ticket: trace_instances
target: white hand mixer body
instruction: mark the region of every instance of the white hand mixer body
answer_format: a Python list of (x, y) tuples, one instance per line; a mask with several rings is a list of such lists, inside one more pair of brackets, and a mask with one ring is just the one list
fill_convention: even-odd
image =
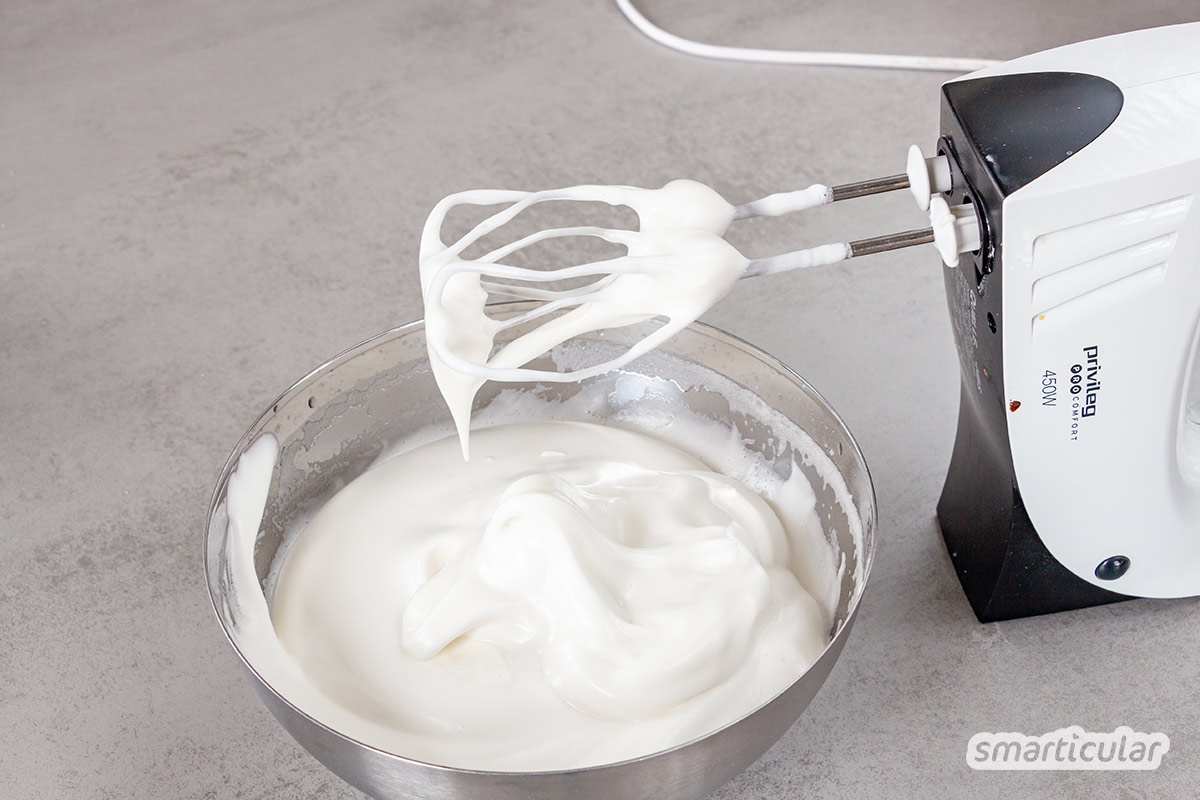
[(977, 207), (983, 229), (981, 252), (944, 278), (963, 372), (958, 440), (939, 510), (943, 533), (969, 598), (981, 619), (1001, 619), (1136, 596), (1175, 597), (1200, 594), (1200, 225), (1195, 198), (1200, 189), (1200, 22), (1112, 36), (1032, 55), (947, 82), (943, 88), (941, 151), (950, 156), (953, 196)]

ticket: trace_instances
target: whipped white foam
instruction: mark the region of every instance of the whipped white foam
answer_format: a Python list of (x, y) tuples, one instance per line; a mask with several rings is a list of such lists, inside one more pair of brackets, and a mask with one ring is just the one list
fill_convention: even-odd
[[(425, 305), (426, 337), (436, 379), (457, 426), (464, 457), (468, 454), (469, 417), (473, 399), (485, 380), (516, 381), (535, 380), (576, 381), (621, 367), (681, 330), (728, 293), (750, 262), (721, 237), (734, 217), (735, 209), (712, 189), (696, 181), (677, 180), (655, 190), (624, 186), (578, 186), (537, 193), (477, 190), (450, 195), (435, 206), (424, 227), (420, 250), (420, 273)], [(517, 295), (547, 300), (537, 314), (565, 311), (560, 316), (547, 316), (538, 327), (492, 352), (496, 336), (511, 322), (494, 320), (484, 313), (490, 290), (486, 279), (543, 280), (548, 271), (508, 267), (499, 260), (531, 242), (563, 234), (596, 237), (625, 247), (628, 255), (595, 264), (553, 270), (557, 279), (589, 278), (598, 280), (582, 294), (524, 290)], [(590, 201), (632, 207), (641, 222), (638, 231), (577, 227), (537, 234), (475, 258), (465, 258), (464, 251), (535, 203), (553, 200)], [(526, 363), (565, 341), (589, 332), (635, 324), (660, 316), (667, 324), (616, 359), (566, 375), (523, 368)], [(457, 206), (512, 203), (450, 245), (441, 238), (446, 215)]]
[(788, 569), (791, 547), (782, 523), (764, 498), (664, 442), (615, 427), (575, 422), (537, 422), (476, 430), (472, 461), (463, 462), (455, 440), (448, 438), (395, 457), (362, 475), (331, 499), (296, 540), (278, 576), (271, 608), (277, 636), (314, 685), (346, 710), (334, 727), (357, 738), (363, 719), (389, 732), (367, 743), (414, 758), (464, 768), (522, 771), (572, 768), (617, 761), (679, 744), (735, 719), (783, 690), (819, 656), (828, 640), (828, 615)]
[[(253, 546), (277, 453), (273, 437), (262, 437), (247, 451), (230, 481), (230, 560), (237, 589), (235, 640), (255, 671), (300, 709), (351, 738), (406, 757), (463, 768), (521, 771), (584, 767), (642, 755), (690, 740), (737, 718), (786, 688), (819, 656), (829, 639), (828, 585), (835, 582), (833, 560), (814, 510), (814, 491), (798, 469), (788, 480), (721, 445), (706, 425), (692, 430), (730, 471), (769, 491), (765, 495), (659, 439), (612, 425), (571, 422), (542, 422), (477, 429), (474, 458), (464, 463), (451, 436), (382, 460), (333, 497), (290, 542), (275, 582), (269, 618), (254, 571)], [(818, 586), (807, 587), (792, 568), (798, 541), (802, 552), (824, 553), (813, 562), (823, 574)], [(510, 404), (534, 402), (514, 391)], [(685, 423), (669, 432), (686, 439)]]

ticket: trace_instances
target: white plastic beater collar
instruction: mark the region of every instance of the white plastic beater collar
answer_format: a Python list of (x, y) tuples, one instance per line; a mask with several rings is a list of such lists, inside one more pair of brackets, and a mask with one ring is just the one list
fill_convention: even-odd
[(934, 234), (934, 244), (946, 266), (953, 268), (958, 266), (960, 253), (978, 250), (981, 245), (977, 215), (973, 206), (969, 204), (963, 204), (951, 208), (943, 197), (939, 194), (931, 196), (929, 204), (930, 223)]
[(959, 248), (954, 217), (946, 201), (940, 195), (927, 199), (927, 205), (930, 216), (930, 223), (934, 233), (934, 244), (946, 266), (951, 267), (957, 267), (959, 260)]
[(919, 208), (924, 211), (929, 210), (931, 195), (947, 191), (951, 188), (951, 179), (948, 159), (944, 156), (926, 158), (918, 145), (914, 144), (909, 147), (906, 171), (909, 181), (909, 188)]

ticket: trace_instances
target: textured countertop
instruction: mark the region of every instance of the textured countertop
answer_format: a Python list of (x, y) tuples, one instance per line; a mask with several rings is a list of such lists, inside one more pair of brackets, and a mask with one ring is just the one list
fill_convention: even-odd
[[(899, 172), (909, 143), (933, 144), (937, 131), (939, 74), (733, 65), (680, 56), (642, 38), (608, 0), (404, 2), (106, 0), (92, 3), (9, 0), (0, 9), (0, 766), (0, 796), (16, 798), (360, 798), (294, 743), (253, 696), (213, 618), (202, 581), (200, 549), (206, 502), (223, 461), (247, 425), (279, 391), (332, 354), (421, 313), (414, 264), (419, 227), (432, 203), (452, 190), (483, 186), (538, 188), (585, 182), (655, 184), (690, 175), (739, 200), (816, 181), (840, 182)], [(807, 378), (845, 418), (871, 465), (879, 498), (881, 547), (858, 623), (832, 676), (798, 724), (758, 763), (715, 796), (728, 799), (789, 797), (1193, 797), (1200, 779), (1200, 602), (1139, 601), (985, 627), (971, 615), (937, 531), (933, 515), (954, 437), (958, 375), (935, 253), (926, 248), (742, 284), (705, 318), (778, 356)], [(1108, 33), (1187, 20), (1200, 12), (1194, 0), (946, 2), (642, 0), (646, 14), (684, 36), (744, 45), (1007, 57)], [(975, 773), (965, 766), (966, 741), (977, 731), (1047, 732), (1073, 723), (1098, 732), (1122, 725), (1169, 734), (1173, 747), (1153, 773)], [(846, 234), (877, 234), (920, 224), (907, 197), (883, 197), (786, 219), (738, 225), (733, 241), (760, 256)]]

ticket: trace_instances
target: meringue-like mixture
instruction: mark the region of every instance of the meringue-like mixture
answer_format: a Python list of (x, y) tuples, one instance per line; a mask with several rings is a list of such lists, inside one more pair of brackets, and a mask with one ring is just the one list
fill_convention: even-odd
[[(323, 506), (291, 545), (275, 581), (271, 610), (276, 636), (313, 686), (343, 710), (332, 724), (337, 730), (385, 750), (441, 765), (507, 771), (553, 770), (616, 762), (680, 744), (738, 718), (786, 688), (819, 656), (828, 640), (829, 615), (789, 570), (791, 547), (781, 519), (763, 497), (670, 445), (638, 432), (591, 423), (551, 421), (488, 427), (473, 434), (473, 457), (466, 463), (451, 436), (386, 460), (345, 487)], [(812, 489), (800, 478), (803, 502), (812, 507)]]
[[(747, 713), (784, 690), (818, 658), (829, 640), (836, 567), (816, 513), (813, 489), (797, 466), (785, 482), (771, 469), (724, 469), (714, 450), (747, 458), (739, 437), (702, 428), (684, 436), (690, 453), (648, 434), (610, 425), (558, 420), (498, 425), (474, 432), (466, 460), (471, 403), (483, 380), (501, 369), (517, 380), (529, 359), (578, 334), (666, 315), (665, 338), (692, 321), (728, 291), (746, 263), (720, 236), (735, 212), (707, 186), (679, 181), (655, 191), (618, 187), (585, 187), (610, 202), (632, 205), (642, 222), (641, 255), (683, 248), (693, 255), (691, 267), (617, 275), (601, 299), (549, 320), (545, 332), (489, 357), (499, 326), (483, 314), (487, 289), (470, 269), (438, 277), (460, 254), (440, 241), (441, 218), (456, 201), (450, 197), (434, 210), (422, 244), (422, 283), (427, 292), (427, 334), (434, 373), (460, 434), (392, 455), (340, 490), (280, 550), (272, 570), (269, 617), (254, 568), (254, 545), (278, 451), (273, 437), (263, 435), (243, 456), (229, 483), (230, 544), (239, 647), (268, 683), (303, 711), (348, 736), (389, 752), (440, 765), (480, 770), (533, 771), (579, 768), (643, 756), (697, 738)], [(483, 192), (458, 195), (476, 203), (512, 202), (519, 194)], [(812, 193), (761, 210), (820, 199)], [(437, 303), (429, 303), (429, 286), (441, 280)], [(700, 441), (733, 436), (707, 451)]]

